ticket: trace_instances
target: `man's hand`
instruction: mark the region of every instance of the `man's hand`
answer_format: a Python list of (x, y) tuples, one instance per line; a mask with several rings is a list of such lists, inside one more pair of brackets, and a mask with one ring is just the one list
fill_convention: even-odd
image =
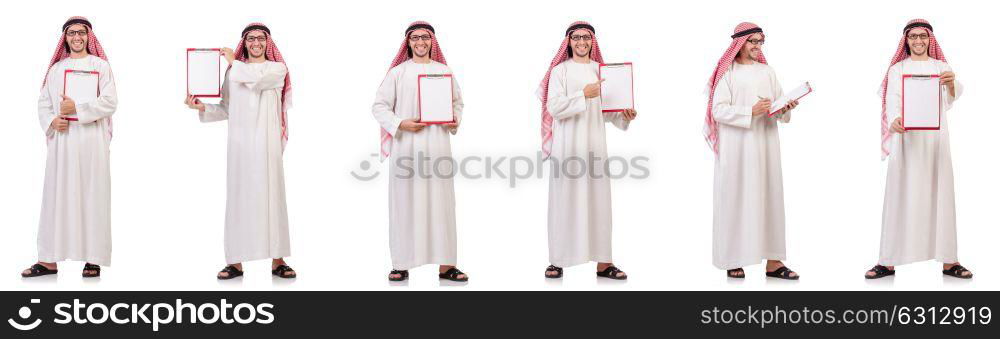
[(947, 87), (953, 97), (955, 93), (955, 73), (949, 71), (945, 71), (940, 74), (940, 79), (941, 83)]
[(586, 85), (584, 88), (584, 94), (585, 98), (590, 99), (594, 98), (599, 96), (601, 92), (601, 84), (606, 80), (601, 78), (598, 82)]
[(629, 121), (633, 120), (637, 117), (637, 113), (638, 112), (633, 109), (625, 109), (622, 113), (623, 117), (625, 121)]
[(891, 127), (892, 132), (903, 134), (901, 133), (906, 133), (906, 131), (902, 124), (901, 119), (902, 118), (897, 118), (892, 122)]
[(229, 48), (222, 48), (220, 52), (225, 58), (229, 64), (229, 65), (233, 65), (232, 64), (235, 59), (235, 55), (233, 50)]
[(426, 124), (417, 122), (418, 119), (405, 119), (400, 123), (399, 128), (405, 131), (415, 133), (420, 131), (427, 126)]
[(760, 98), (758, 102), (752, 107), (752, 116), (758, 116), (768, 114), (770, 113), (770, 108), (772, 103), (770, 99), (764, 98)]
[(201, 101), (194, 97), (189, 95), (190, 96), (187, 96), (184, 102), (189, 108), (198, 110), (200, 112), (204, 112), (205, 108), (205, 105)]
[(452, 123), (446, 123), (442, 125), (447, 128), (448, 128), (451, 133), (457, 133), (458, 128), (460, 124), (457, 120), (456, 122)]
[(58, 115), (50, 124), (50, 128), (58, 132), (66, 132), (68, 129), (69, 123), (64, 115)]
[(778, 114), (783, 114), (788, 112), (795, 108), (798, 104), (798, 100), (792, 100), (787, 103), (786, 106), (781, 109)]
[(61, 95), (62, 99), (60, 106), (60, 114), (65, 115), (72, 115), (76, 114), (76, 106), (74, 101), (70, 98), (64, 95)]

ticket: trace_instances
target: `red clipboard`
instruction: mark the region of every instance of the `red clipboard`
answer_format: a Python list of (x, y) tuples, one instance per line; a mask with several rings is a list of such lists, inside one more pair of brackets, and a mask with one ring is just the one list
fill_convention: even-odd
[[(417, 95), (418, 101), (419, 118), (418, 122), (425, 124), (442, 124), (455, 123), (454, 107), (451, 103), (454, 99), (454, 91), (452, 78), (452, 74), (420, 74), (417, 79), (418, 91)], [(438, 78), (447, 78), (450, 90), (449, 93), (451, 99), (448, 106), (451, 112), (452, 119), (449, 121), (428, 121), (424, 119), (422, 92), (422, 79), (436, 79)]]
[[(66, 96), (67, 82), (68, 75), (73, 73), (80, 74), (93, 74), (97, 76), (99, 82), (100, 73), (97, 71), (88, 71), (67, 69), (64, 72), (63, 87), (62, 96)], [(77, 121), (80, 120), (76, 117), (66, 117), (65, 120), (70, 121)], [(100, 86), (98, 82), (96, 97), (100, 97)]]
[[(632, 67), (632, 62), (625, 62), (621, 63), (600, 63), (598, 71), (598, 79), (602, 79), (601, 68), (608, 66), (629, 66), (630, 79), (631, 81), (629, 90), (630, 90), (632, 97), (632, 104), (630, 109), (634, 109), (634, 70)], [(625, 109), (614, 109), (606, 110), (602, 109), (602, 113), (621, 112)], [(603, 101), (603, 90), (602, 92), (602, 103)]]
[[(941, 112), (941, 104), (940, 75), (935, 74), (929, 75), (905, 74), (902, 77), (903, 81), (901, 83), (902, 90), (901, 91), (901, 119), (904, 130), (940, 130)], [(905, 115), (906, 111), (905, 105), (906, 101), (906, 88), (905, 83), (908, 78), (927, 78), (929, 79), (936, 78), (938, 83), (937, 97), (938, 101), (937, 106), (938, 113), (937, 114), (937, 127), (906, 127), (906, 119)]]
[[(190, 60), (192, 52), (199, 52), (212, 51), (216, 52), (216, 54), (221, 56), (221, 48), (186, 48), (186, 65), (187, 69), (186, 76), (186, 93), (190, 96), (197, 98), (216, 98), (221, 97), (221, 92), (222, 80), (219, 81), (220, 85), (218, 91), (215, 93), (207, 94), (191, 95), (190, 80)], [(221, 78), (221, 70), (217, 70), (217, 78)], [(220, 69), (221, 67), (221, 60), (220, 62)]]
[[(798, 97), (789, 100), (789, 102), (791, 101), (795, 101), (799, 100), (807, 95), (812, 93), (813, 89), (810, 83), (808, 81), (803, 84), (807, 87), (808, 90), (805, 93)], [(779, 107), (779, 109), (769, 113), (767, 117), (772, 117), (778, 114), (779, 113), (777, 112), (781, 110)]]

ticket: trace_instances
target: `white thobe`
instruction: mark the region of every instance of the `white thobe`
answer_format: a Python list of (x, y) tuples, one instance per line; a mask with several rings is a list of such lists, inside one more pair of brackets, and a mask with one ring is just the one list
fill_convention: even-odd
[[(419, 118), (418, 87), (418, 74), (452, 74), (448, 66), (433, 61), (423, 64), (409, 60), (389, 70), (378, 91), (371, 111), (380, 126), (392, 136), (390, 150), (391, 174), (389, 186), (389, 236), (392, 267), (399, 270), (406, 270), (426, 264), (457, 265), (457, 247), (453, 177), (456, 170), (451, 162), (450, 130), (442, 125), (429, 125), (417, 133), (398, 130), (403, 119)], [(453, 78), (453, 107), (456, 120), (460, 122), (464, 105), (457, 81)]]
[(549, 80), (547, 108), (553, 118), (552, 129), (553, 137), (549, 161), (550, 165), (548, 220), (549, 262), (554, 266), (568, 267), (593, 261), (612, 263), (612, 223), (610, 177), (604, 170), (608, 155), (607, 150), (605, 124), (609, 122), (626, 131), (630, 123), (618, 112), (602, 114), (600, 97), (588, 99), (584, 96), (583, 87), (598, 81), (599, 64), (595, 62), (579, 63), (570, 60), (553, 67)]
[(205, 104), (206, 108), (199, 116), (202, 122), (228, 120), (227, 205), (225, 223), (225, 252), (226, 262), (232, 264), (268, 258), (283, 258), (290, 255), (289, 234), (282, 159), (283, 146), (281, 121), (282, 91), (287, 70), (284, 64), (276, 62), (250, 63), (234, 61), (226, 77), (221, 104)]
[(782, 174), (778, 128), (777, 121), (790, 122), (790, 112), (776, 117), (752, 116), (752, 106), (762, 98), (776, 100), (782, 96), (782, 89), (772, 68), (765, 64), (755, 62), (745, 65), (734, 62), (715, 88), (712, 111), (714, 118), (718, 123), (718, 154), (715, 162), (713, 224), (713, 264), (720, 269), (733, 269), (759, 263), (763, 260), (785, 260), (785, 223)]
[[(111, 138), (111, 117), (117, 106), (117, 94), (110, 66), (105, 60), (94, 56), (89, 56), (79, 59), (67, 58), (52, 66), (38, 101), (38, 116), (47, 141), (47, 158), (38, 236), (38, 260), (44, 262), (56, 262), (66, 260), (79, 260), (103, 266), (110, 266), (111, 250), (109, 145)], [(65, 70), (99, 71), (99, 96), (97, 100), (76, 105), (76, 121), (70, 121), (68, 131), (58, 132), (50, 127), (51, 122), (58, 117), (63, 94)]]
[[(945, 113), (962, 93), (963, 85), (955, 81), (955, 96), (951, 96), (946, 86), (941, 86), (942, 112), (940, 131), (911, 130), (903, 134), (893, 133), (890, 142), (890, 151), (884, 200), (882, 229), (879, 264), (893, 266), (933, 259), (946, 263), (957, 263), (957, 244), (954, 183), (950, 150), (948, 124)], [(952, 68), (946, 63), (938, 60), (918, 61), (907, 59), (892, 66), (889, 71), (886, 100), (886, 111), (890, 124), (900, 115), (902, 103), (902, 74), (939, 74)]]

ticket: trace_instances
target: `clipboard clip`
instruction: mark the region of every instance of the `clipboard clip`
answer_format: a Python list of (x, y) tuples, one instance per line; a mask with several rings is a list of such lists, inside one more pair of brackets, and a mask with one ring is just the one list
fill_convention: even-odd
[(632, 64), (627, 62), (623, 62), (621, 63), (608, 63), (603, 65), (603, 66), (608, 67), (622, 67), (627, 66)]
[(421, 77), (432, 78), (441, 78), (448, 77), (451, 75), (449, 74), (421, 74)]

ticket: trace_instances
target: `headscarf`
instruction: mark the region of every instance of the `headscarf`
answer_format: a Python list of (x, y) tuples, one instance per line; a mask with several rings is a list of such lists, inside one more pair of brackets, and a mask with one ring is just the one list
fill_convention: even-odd
[[(763, 35), (763, 30), (758, 26), (752, 23), (744, 22), (736, 26), (733, 36), (731, 35), (732, 41), (730, 45), (718, 62), (714, 72), (710, 78), (708, 83), (707, 90), (709, 96), (705, 119), (704, 134), (706, 140), (714, 153), (718, 154), (719, 143), (718, 124), (715, 120), (712, 112), (714, 101), (714, 92), (725, 74), (730, 68), (739, 52), (752, 35), (756, 33)], [(765, 64), (767, 63), (762, 50), (755, 61)]]
[(585, 21), (578, 21), (571, 24), (567, 29), (561, 44), (555, 56), (552, 60), (546, 73), (539, 86), (537, 94), (541, 102), (541, 125), (542, 147), (543, 157), (548, 158), (551, 153), (551, 149), (553, 137), (553, 129), (552, 131), (553, 118), (547, 107), (549, 83), (550, 77), (553, 69), (560, 64), (572, 58), (571, 43), (571, 34), (578, 29), (586, 29), (592, 36), (592, 42), (590, 54), (590, 59), (598, 63), (604, 63), (603, 58), (597, 40), (594, 27)]

